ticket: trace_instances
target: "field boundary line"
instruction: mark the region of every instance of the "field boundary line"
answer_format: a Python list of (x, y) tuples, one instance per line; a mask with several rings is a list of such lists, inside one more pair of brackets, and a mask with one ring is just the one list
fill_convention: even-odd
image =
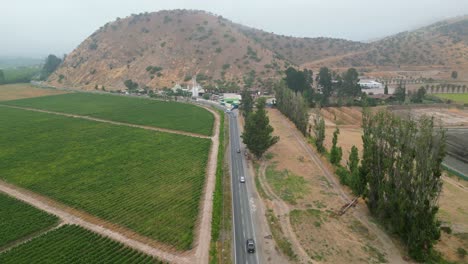
[(13, 108), (22, 110), (38, 112), (62, 116), (81, 119), (98, 122), (107, 123), (115, 125), (124, 126), (149, 130), (168, 133), (181, 135), (199, 138), (209, 139), (214, 136), (207, 136), (199, 134), (170, 129), (162, 128), (151, 126), (147, 126), (128, 123), (115, 121), (87, 116), (83, 115), (72, 114), (52, 111), (34, 108), (0, 104), (1, 107)]
[(38, 198), (28, 190), (24, 190), (14, 185), (13, 186), (5, 182), (0, 180), (0, 191), (8, 195), (16, 198), (44, 211), (57, 216), (63, 221), (68, 224), (74, 224), (101, 235), (110, 238), (127, 246), (149, 255), (153, 256), (161, 260), (173, 263), (184, 264), (194, 263), (186, 256), (182, 257), (162, 250), (154, 247), (138, 240), (133, 239), (119, 232), (110, 229), (104, 226), (86, 220), (50, 203), (45, 199), (44, 201)]
[(19, 246), (28, 242), (34, 239), (42, 236), (67, 224), (66, 221), (60, 220), (58, 223), (50, 227), (38, 231), (26, 236), (27, 237), (20, 238), (2, 247), (0, 247), (0, 254), (1, 254)]

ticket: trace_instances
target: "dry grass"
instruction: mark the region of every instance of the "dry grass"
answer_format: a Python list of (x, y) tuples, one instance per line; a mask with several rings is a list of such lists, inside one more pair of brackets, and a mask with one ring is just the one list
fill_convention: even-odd
[(34, 87), (29, 84), (7, 84), (5, 85), (0, 85), (0, 101), (5, 101), (19, 99), (35, 97), (50, 95), (67, 93), (64, 91), (50, 89), (46, 89)]

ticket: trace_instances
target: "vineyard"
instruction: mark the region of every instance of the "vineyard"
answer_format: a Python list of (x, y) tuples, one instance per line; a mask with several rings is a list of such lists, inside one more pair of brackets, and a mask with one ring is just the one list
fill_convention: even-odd
[(214, 117), (210, 112), (204, 109), (193, 105), (174, 102), (166, 102), (146, 99), (142, 99), (120, 96), (83, 93), (73, 93), (67, 94), (17, 100), (13, 101), (3, 102), (5, 104), (42, 109), (52, 111), (89, 116), (121, 122), (158, 127), (195, 133), (206, 135), (211, 135), (213, 127)]
[(73, 263), (81, 263), (85, 264), (98, 263), (162, 263), (152, 257), (126, 247), (123, 245), (77, 226), (71, 225), (66, 225), (36, 238), (26, 243), (0, 254), (0, 263), (7, 264), (30, 264), (34, 259), (34, 263), (48, 263), (52, 264)]
[(135, 231), (140, 234), (172, 246), (183, 251), (192, 248), (193, 239), (205, 177), (209, 150), (212, 141), (206, 139), (152, 131), (54, 115), (29, 111), (0, 107), (0, 179), (55, 199), (65, 204)]
[(58, 219), (54, 216), (48, 214), (20, 201), (0, 193), (0, 248), (18, 240), (46, 229), (58, 223)]
[(443, 99), (449, 100), (460, 103), (468, 104), (468, 93), (463, 93), (465, 94), (432, 94), (435, 96), (439, 97)]

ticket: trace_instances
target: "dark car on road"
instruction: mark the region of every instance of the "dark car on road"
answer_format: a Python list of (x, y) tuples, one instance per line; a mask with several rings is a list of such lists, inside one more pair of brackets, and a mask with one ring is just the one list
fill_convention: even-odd
[(255, 251), (255, 244), (253, 239), (247, 239), (246, 246), (248, 254), (249, 253), (254, 253)]

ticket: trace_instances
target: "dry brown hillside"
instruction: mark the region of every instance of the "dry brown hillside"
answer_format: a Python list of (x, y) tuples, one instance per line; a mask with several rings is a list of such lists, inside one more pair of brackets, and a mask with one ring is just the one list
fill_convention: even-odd
[(123, 82), (128, 79), (138, 83), (140, 87), (158, 88), (171, 87), (178, 83), (183, 84), (188, 82), (193, 75), (203, 84), (234, 89), (245, 86), (259, 88), (265, 87), (270, 81), (282, 77), (282, 71), (291, 64), (299, 65), (303, 62), (325, 58), (366, 48), (367, 44), (339, 39), (323, 38), (297, 38), (277, 35), (234, 23), (224, 18), (202, 11), (174, 10), (152, 13), (134, 14), (124, 19), (118, 19), (103, 26), (84, 41), (69, 55), (59, 69), (49, 78), (49, 82), (57, 86), (69, 86), (90, 89), (105, 87), (112, 90), (125, 88)]
[(202, 11), (182, 10), (174, 10), (134, 15), (108, 23), (92, 34), (67, 56), (64, 62), (48, 80), (52, 85), (91, 89), (104, 87), (109, 90), (125, 89), (124, 81), (130, 79), (143, 87), (158, 89), (186, 83), (194, 76), (206, 87), (210, 86), (235, 90), (243, 87), (258, 88), (271, 87), (270, 82), (281, 78), (285, 69), (291, 64), (314, 69), (324, 66), (335, 68), (362, 67), (388, 67), (397, 69), (401, 66), (447, 67), (451, 69), (468, 69), (468, 17), (462, 17), (437, 23), (414, 31), (397, 34), (369, 44), (338, 39), (326, 38), (298, 38), (273, 34), (234, 23), (222, 17)]
[(278, 76), (277, 71), (284, 70), (284, 60), (276, 59), (273, 52), (263, 47), (239, 31), (235, 25), (223, 18), (201, 11), (174, 10), (134, 15), (108, 23), (95, 32), (78, 46), (74, 51), (67, 56), (63, 64), (49, 79), (53, 85), (83, 87), (89, 89), (104, 85), (108, 89), (121, 89), (125, 87), (123, 82), (128, 79), (135, 81), (142, 87), (158, 88), (171, 87), (177, 83), (183, 84), (196, 74), (199, 81), (206, 84), (231, 87), (242, 86), (246, 83), (254, 87), (262, 87), (262, 82)]
[(383, 39), (370, 44), (367, 51), (363, 52), (352, 52), (343, 56), (330, 57), (320, 61), (310, 61), (303, 66), (314, 68), (320, 66), (337, 67), (381, 66), (395, 66), (397, 67), (410, 65), (413, 66), (451, 66), (454, 68), (461, 68), (468, 65), (468, 16), (440, 22), (413, 31), (403, 32)]
[(276, 53), (278, 57), (286, 60), (294, 64), (299, 65), (308, 62), (320, 60), (326, 58), (357, 52), (364, 51), (369, 48), (369, 44), (341, 39), (318, 37), (320, 38), (302, 38), (280, 35), (275, 34), (256, 29), (239, 26), (242, 32), (260, 44)]

